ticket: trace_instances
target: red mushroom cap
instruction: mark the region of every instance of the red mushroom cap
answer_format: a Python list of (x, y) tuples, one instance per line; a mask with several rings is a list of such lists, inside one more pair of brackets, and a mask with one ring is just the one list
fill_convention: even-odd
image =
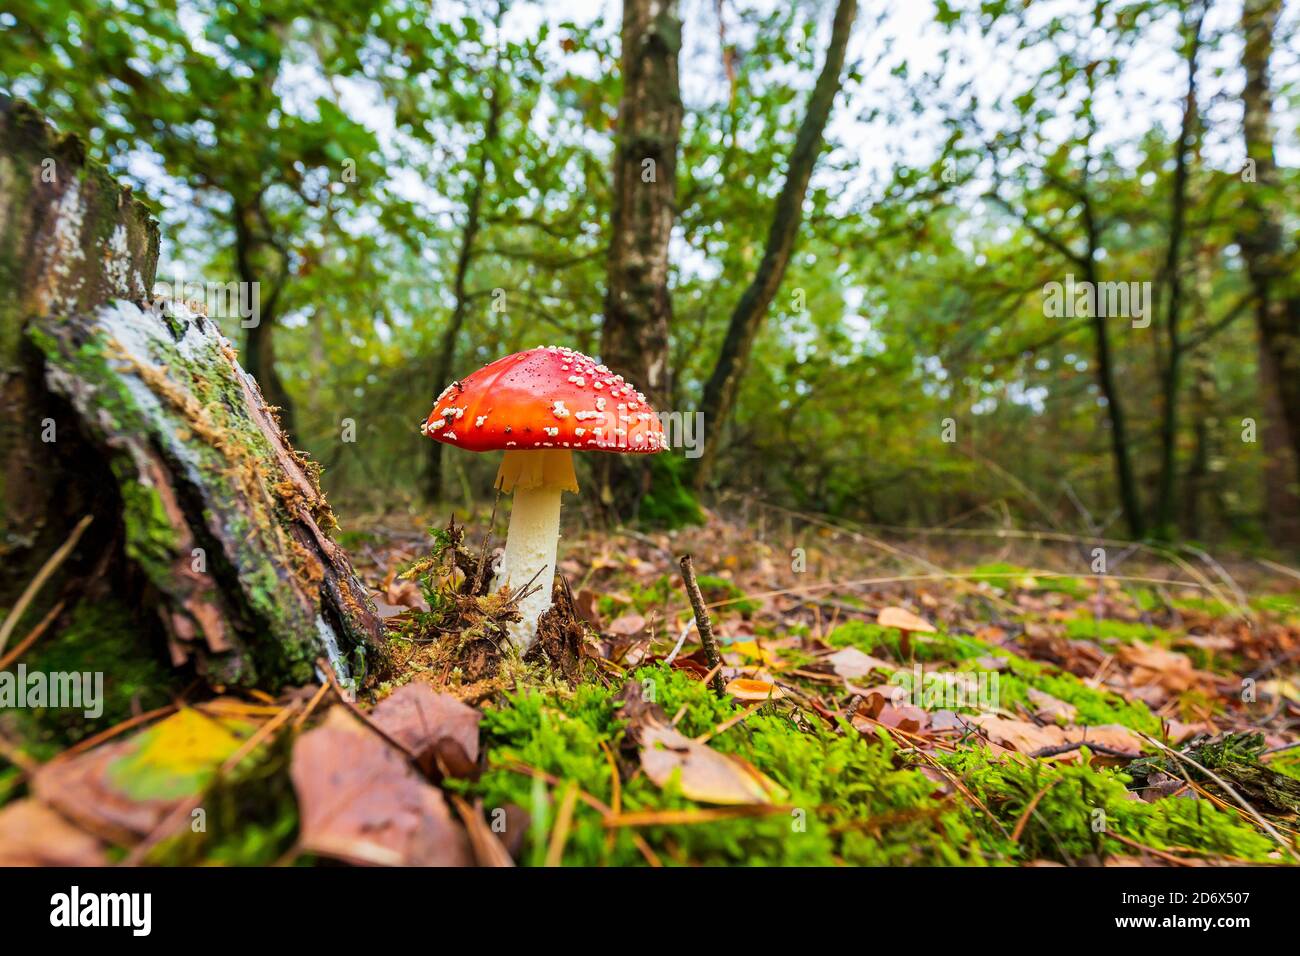
[(629, 453), (656, 453), (669, 447), (656, 411), (632, 385), (579, 351), (547, 345), (500, 358), (443, 390), (421, 431), (430, 438), (474, 451), (558, 449), (595, 450)]

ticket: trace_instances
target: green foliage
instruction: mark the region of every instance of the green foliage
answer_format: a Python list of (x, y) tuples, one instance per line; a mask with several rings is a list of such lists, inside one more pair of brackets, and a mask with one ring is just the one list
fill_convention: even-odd
[(1067, 576), (1035, 575), (1031, 570), (1003, 562), (994, 562), (973, 567), (969, 572), (975, 580), (985, 581), (1002, 588), (1022, 588), (1045, 593), (1059, 593), (1077, 599), (1084, 599), (1095, 590), (1088, 581), (1079, 578)]
[(704, 516), (695, 497), (688, 489), (684, 480), (687, 476), (686, 459), (671, 455), (660, 454), (652, 457), (649, 464), (651, 483), (650, 491), (641, 501), (638, 514), (639, 521), (650, 527), (674, 529), (689, 525), (703, 524)]
[[(686, 600), (679, 576), (664, 574), (645, 585), (635, 582), (626, 590), (632, 609), (643, 615), (657, 610), (662, 612), (674, 605), (683, 605)], [(697, 584), (706, 603), (731, 602), (725, 606), (728, 613), (737, 613), (747, 616), (758, 610), (758, 602), (745, 597), (745, 592), (729, 579), (707, 574), (697, 576)], [(597, 600), (597, 607), (601, 614), (608, 617), (617, 616), (625, 606), (624, 600), (608, 595), (600, 595)]]
[[(328, 490), (341, 504), (400, 505), (415, 496), (428, 449), (415, 427), (444, 383), (430, 380), (463, 289), (463, 326), (451, 338), (454, 377), (519, 348), (555, 343), (598, 352), (612, 194), (608, 166), (620, 90), (618, 16), (576, 21), (562, 5), (543, 5), (527, 32), (476, 4), (362, 0), (345, 8), (282, 0), (247, 11), (217, 3), (125, 5), (104, 16), (99, 0), (19, 0), (0, 24), (0, 89), (31, 100), (157, 204), (187, 277), (258, 280), (274, 327), (278, 376), (299, 406), (295, 439), (326, 464)], [(888, 524), (940, 524), (1004, 507), (1016, 523), (1076, 525), (1080, 504), (1096, 518), (1117, 503), (1109, 431), (1099, 427), (1098, 340), (1087, 318), (1046, 315), (1043, 287), (1079, 272), (1089, 240), (1101, 280), (1151, 280), (1161, 294), (1175, 146), (1157, 108), (1137, 126), (1105, 109), (1143, 83), (1157, 37), (1186, 33), (1186, 12), (1174, 4), (1069, 5), (1039, 22), (1012, 4), (952, 0), (935, 8), (943, 69), (919, 65), (901, 43), (870, 82), (852, 68), (806, 201), (798, 242), (741, 384), (733, 423), (708, 423), (728, 440), (716, 472), (722, 485), (812, 510)], [(675, 409), (691, 410), (717, 356), (726, 321), (757, 264), (800, 118), (806, 82), (818, 70), (826, 10), (815, 5), (741, 6), (726, 11), (729, 35), (739, 37), (734, 83), (714, 90), (713, 64), (682, 56), (688, 98), (680, 149), (671, 349)], [(1249, 320), (1228, 321), (1248, 282), (1235, 249), (1245, 197), (1271, 196), (1198, 145), (1188, 175), (1189, 230), (1183, 241), (1185, 370), (1175, 465), (1186, 481), (1185, 534), (1257, 544), (1264, 527), (1263, 442), (1241, 441), (1240, 422), (1258, 416), (1258, 355)], [(1156, 484), (1164, 378), (1149, 366), (1168, 330), (1107, 323), (1138, 486)], [(670, 529), (701, 518), (685, 479), (690, 462), (676, 452), (653, 459), (654, 480), (640, 519)], [(468, 498), (490, 496), (495, 457), (446, 452), (447, 487)], [(1013, 63), (1008, 84), (981, 99), (967, 61)], [(1202, 70), (1203, 103), (1236, 95), (1237, 78)], [(1088, 579), (1041, 579), (1036, 590), (1081, 596)], [(1283, 166), (1276, 203), (1295, 191), (1296, 170)], [(716, 29), (686, 9), (685, 38)], [(1181, 106), (1181, 74), (1154, 94)], [(342, 438), (341, 419), (354, 420), (358, 441)], [(869, 160), (852, 142), (879, 142)], [(466, 246), (472, 203), (478, 232)]]
[(696, 581), (707, 604), (729, 602), (726, 606), (728, 611), (747, 616), (759, 610), (759, 602), (745, 597), (745, 592), (731, 580), (713, 575), (699, 575)]

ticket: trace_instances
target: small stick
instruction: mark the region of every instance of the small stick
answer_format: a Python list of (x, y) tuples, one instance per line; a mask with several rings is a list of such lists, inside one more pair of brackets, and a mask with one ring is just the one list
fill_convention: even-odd
[(64, 601), (60, 600), (54, 606), (30, 632), (7, 654), (0, 658), (0, 671), (6, 670), (15, 662), (33, 645), (37, 642), (50, 625), (63, 612), (65, 605)]
[(707, 661), (713, 674), (712, 687), (720, 695), (724, 693), (724, 685), (721, 675), (722, 659), (713, 634), (710, 617), (696, 579), (691, 554), (685, 554), (680, 559), (681, 573), (692, 607), (697, 627)]
[(1109, 756), (1131, 759), (1135, 759), (1136, 754), (1116, 748), (1085, 740), (1081, 740), (1057, 746), (1051, 746), (1032, 751), (1026, 755), (1032, 758), (1042, 758), (1056, 756), (1072, 752), (1086, 746), (1094, 752)]
[(1031, 815), (1048, 791), (1063, 778), (1058, 776), (1049, 781), (1047, 785), (1037, 792), (1026, 807), (1016, 824), (1010, 837), (1011, 843), (1018, 843)]
[(563, 851), (572, 827), (574, 811), (578, 795), (576, 783), (570, 781), (565, 790), (557, 814), (556, 821), (552, 830), (544, 865), (548, 867), (557, 867), (562, 865)]
[(354, 703), (347, 696), (337, 679), (329, 662), (324, 658), (319, 658), (316, 665), (322, 670), (330, 687), (341, 704), (364, 725), (374, 732), (386, 742), (401, 752), (414, 765), (418, 765), (417, 754), (409, 747), (396, 739), (377, 724)]
[(476, 596), (482, 583), (488, 555), (488, 549), (495, 523), (495, 519), (501, 495), (500, 489), (498, 489), (493, 505), (488, 527), (484, 535), (474, 581), (470, 593)]
[(10, 637), (29, 605), (44, 585), (74, 550), (78, 541), (93, 519), (93, 515), (85, 515), (73, 529), (66, 540), (44, 563), (35, 576), (22, 593), (0, 627), (0, 654), (4, 651)]
[(322, 683), (319, 689), (310, 700), (303, 712), (294, 720), (294, 730), (298, 732), (309, 718), (325, 695), (331, 688), (327, 681)]
[(712, 730), (694, 739), (696, 744), (705, 744), (714, 737), (719, 735), (745, 719), (770, 701), (770, 699), (758, 701), (749, 707), (727, 719)]

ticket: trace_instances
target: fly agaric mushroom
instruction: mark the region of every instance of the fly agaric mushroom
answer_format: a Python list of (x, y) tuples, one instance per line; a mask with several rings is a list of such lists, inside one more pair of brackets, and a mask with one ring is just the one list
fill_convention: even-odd
[(571, 454), (576, 450), (654, 454), (668, 447), (657, 413), (631, 384), (585, 355), (567, 348), (547, 346), (516, 353), (497, 360), (445, 388), (420, 430), (429, 438), (473, 451), (505, 451), (494, 486), (515, 495), (505, 549), (493, 587), (519, 589), (531, 584), (537, 589), (520, 601), (521, 622), (511, 628), (511, 640), (522, 653), (532, 641), (540, 615), (551, 605), (562, 491), (579, 491)]

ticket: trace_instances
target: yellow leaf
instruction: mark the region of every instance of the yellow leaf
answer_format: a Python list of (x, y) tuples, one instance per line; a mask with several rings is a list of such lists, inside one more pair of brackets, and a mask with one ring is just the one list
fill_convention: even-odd
[(776, 655), (766, 649), (761, 647), (753, 640), (730, 643), (724, 646), (724, 650), (737, 653), (749, 659), (759, 661), (763, 664), (769, 666), (779, 664), (780, 660)]

